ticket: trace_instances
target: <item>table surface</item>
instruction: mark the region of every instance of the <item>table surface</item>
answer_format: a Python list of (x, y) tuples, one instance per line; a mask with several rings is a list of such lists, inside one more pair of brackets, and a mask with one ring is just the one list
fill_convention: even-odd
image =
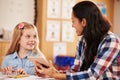
[(7, 78), (6, 76), (2, 75), (0, 76), (0, 80), (56, 80), (53, 78), (46, 78), (40, 77), (33, 75), (29, 75), (28, 77), (20, 78)]

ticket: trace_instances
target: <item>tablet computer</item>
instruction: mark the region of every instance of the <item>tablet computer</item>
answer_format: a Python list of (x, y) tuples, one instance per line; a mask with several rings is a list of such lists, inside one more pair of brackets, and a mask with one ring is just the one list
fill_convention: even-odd
[(40, 63), (43, 67), (48, 68), (49, 66), (48, 65), (48, 61), (43, 58), (44, 57), (36, 56), (30, 56), (28, 57), (30, 61), (32, 61), (35, 65), (36, 62)]

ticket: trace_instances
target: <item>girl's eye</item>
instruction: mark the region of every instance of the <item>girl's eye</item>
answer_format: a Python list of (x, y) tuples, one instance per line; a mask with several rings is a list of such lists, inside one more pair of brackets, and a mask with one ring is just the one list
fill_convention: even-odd
[(27, 35), (26, 38), (30, 38), (30, 35)]
[(36, 38), (38, 36), (35, 35), (32, 37)]

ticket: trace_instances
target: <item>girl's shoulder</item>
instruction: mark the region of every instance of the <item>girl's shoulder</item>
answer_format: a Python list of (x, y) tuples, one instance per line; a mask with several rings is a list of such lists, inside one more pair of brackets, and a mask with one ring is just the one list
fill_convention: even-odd
[(10, 59), (18, 55), (16, 54), (18, 53), (14, 52), (13, 53), (6, 55), (5, 58)]

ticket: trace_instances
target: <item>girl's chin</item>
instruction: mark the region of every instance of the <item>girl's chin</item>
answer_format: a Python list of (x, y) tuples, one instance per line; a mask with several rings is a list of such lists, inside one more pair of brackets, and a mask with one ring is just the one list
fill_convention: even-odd
[(33, 47), (29, 47), (28, 50), (33, 50), (35, 48)]

